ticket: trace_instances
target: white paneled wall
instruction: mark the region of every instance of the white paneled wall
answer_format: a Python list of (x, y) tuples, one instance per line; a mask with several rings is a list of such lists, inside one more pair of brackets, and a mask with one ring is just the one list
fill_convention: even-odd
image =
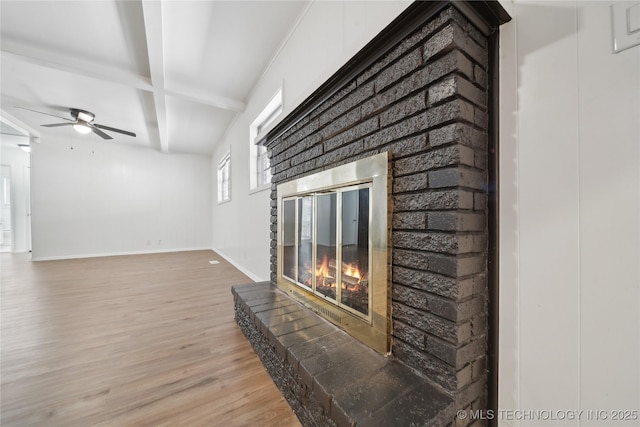
[(214, 169), (219, 161), (227, 152), (231, 151), (232, 199), (230, 203), (216, 204), (214, 196), (213, 215), (213, 248), (235, 264), (254, 280), (269, 280), (270, 191), (251, 193), (249, 183), (249, 126), (279, 88), (283, 88), (283, 112), (273, 125), (282, 119), (303, 101), (404, 10), (412, 2), (408, 1), (376, 1), (354, 2), (348, 1), (317, 1), (311, 3), (294, 30), (252, 92), (245, 112), (239, 115), (221, 142), (214, 151), (212, 162)]
[[(610, 2), (516, 2), (509, 9), (515, 19), (501, 28), (500, 247), (500, 408), (526, 410), (585, 410), (580, 419), (551, 421), (502, 419), (502, 425), (638, 425), (639, 420), (613, 421), (614, 410), (640, 411), (640, 46), (614, 55), (612, 50)], [(592, 420), (587, 410), (606, 410), (607, 421)]]
[(41, 142), (32, 146), (32, 218), (34, 259), (49, 259), (211, 248), (211, 163), (210, 156), (166, 154), (147, 149), (135, 148), (112, 142), (99, 141), (95, 138), (71, 141), (63, 139), (41, 138)]

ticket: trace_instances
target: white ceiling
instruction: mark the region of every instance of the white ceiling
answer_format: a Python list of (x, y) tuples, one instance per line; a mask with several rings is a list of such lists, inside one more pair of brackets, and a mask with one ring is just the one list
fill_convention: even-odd
[(57, 135), (72, 138), (99, 138), (96, 134), (78, 135), (70, 126), (47, 128), (39, 125), (65, 121), (14, 107), (20, 106), (70, 119), (68, 108), (84, 109), (94, 113), (96, 123), (137, 133), (136, 138), (109, 131), (114, 143), (137, 145), (167, 152), (209, 154), (237, 114), (244, 111), (248, 97), (272, 58), (307, 6), (308, 1), (113, 1), (1, 1), (0, 5), (1, 59), (1, 108), (6, 114), (45, 135)]

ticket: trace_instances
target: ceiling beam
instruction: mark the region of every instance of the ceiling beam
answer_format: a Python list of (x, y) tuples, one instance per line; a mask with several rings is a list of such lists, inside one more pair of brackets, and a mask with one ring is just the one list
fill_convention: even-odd
[(4, 110), (0, 110), (0, 122), (4, 123), (19, 132), (25, 136), (29, 136), (37, 138), (40, 136), (40, 132), (37, 130), (27, 125)]
[(148, 92), (156, 92), (213, 107), (236, 112), (244, 112), (246, 108), (246, 102), (214, 93), (206, 93), (199, 89), (191, 89), (183, 86), (179, 87), (175, 86), (163, 89), (152, 86), (150, 78), (134, 73), (124, 72), (118, 69), (111, 69), (105, 73), (105, 67), (96, 65), (85, 61), (78, 61), (70, 57), (65, 57), (63, 61), (39, 58), (13, 53), (8, 51), (0, 50), (0, 61), (5, 63), (20, 62), (84, 77), (91, 78)]
[(146, 36), (149, 67), (153, 89), (152, 90), (155, 109), (156, 120), (159, 134), (161, 151), (167, 153), (169, 148), (166, 105), (165, 90), (165, 80), (162, 19), (162, 2), (158, 1), (148, 1), (142, 1), (145, 32)]
[(124, 72), (118, 69), (109, 69), (105, 72), (105, 67), (101, 65), (97, 65), (84, 61), (79, 61), (73, 58), (65, 57), (64, 61), (60, 61), (60, 54), (57, 55), (58, 61), (50, 59), (36, 58), (30, 56), (22, 55), (3, 50), (0, 53), (2, 62), (12, 61), (30, 64), (49, 69), (96, 79), (147, 91), (152, 90), (152, 85), (148, 78), (139, 75), (135, 73)]

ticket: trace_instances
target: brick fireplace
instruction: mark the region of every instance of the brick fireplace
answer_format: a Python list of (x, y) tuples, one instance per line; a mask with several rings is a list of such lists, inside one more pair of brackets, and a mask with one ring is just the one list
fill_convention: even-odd
[(388, 353), (390, 346), (390, 322), (388, 274), (388, 240), (389, 166), (388, 153), (384, 152), (283, 183), (277, 186), (278, 208), (277, 285), (281, 289), (367, 345), (382, 353)]
[[(509, 18), (496, 2), (416, 2), (324, 85), (266, 136), (264, 143), (269, 150), (272, 169), (271, 284), (235, 288), (237, 320), (304, 425), (376, 425), (374, 420), (435, 425), (455, 424), (455, 410), (488, 408), (489, 332), (490, 304), (495, 304), (490, 293), (490, 177), (492, 125), (491, 88), (494, 30)], [(364, 188), (371, 192), (368, 178), (355, 178), (333, 186), (322, 185), (324, 177), (338, 174), (353, 164), (365, 165), (382, 159), (389, 174), (384, 192), (384, 255), (375, 262), (383, 281), (384, 295), (376, 304), (384, 306), (384, 326), (374, 328), (384, 333), (384, 345), (373, 344), (334, 319), (350, 312), (357, 319), (346, 323), (374, 324), (371, 308), (340, 306), (340, 297), (364, 283), (360, 272), (357, 280), (345, 271), (349, 249), (347, 243), (340, 244), (340, 230), (349, 226), (351, 219), (329, 232), (337, 238), (321, 237), (313, 241), (329, 241), (343, 249), (331, 251), (333, 266), (329, 275), (320, 276), (324, 246), (304, 242), (303, 235), (316, 237), (329, 227), (318, 227), (332, 201)], [(353, 403), (353, 396), (342, 390), (385, 368), (389, 373), (388, 391), (401, 384), (387, 400)], [(325, 349), (331, 360), (331, 346), (344, 349), (363, 344), (378, 351), (366, 354), (365, 362), (347, 356), (318, 370), (313, 368), (319, 356), (310, 349)], [(344, 385), (327, 373), (327, 368), (336, 378), (347, 375), (349, 383)], [(305, 211), (309, 220), (298, 223), (285, 218), (300, 218)], [(367, 253), (367, 275), (375, 273)], [(324, 286), (328, 283), (343, 288), (336, 291)], [(373, 373), (358, 365), (364, 363), (371, 365)], [(297, 253), (287, 261), (285, 253)], [(355, 370), (363, 376), (351, 378)]]

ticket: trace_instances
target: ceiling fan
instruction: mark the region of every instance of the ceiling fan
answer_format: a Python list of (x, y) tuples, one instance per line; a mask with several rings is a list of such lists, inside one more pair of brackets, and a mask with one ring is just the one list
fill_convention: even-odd
[(95, 123), (94, 122), (95, 114), (81, 109), (73, 108), (69, 108), (71, 119), (44, 112), (22, 107), (16, 106), (16, 108), (51, 116), (67, 121), (67, 123), (63, 123), (45, 124), (40, 126), (48, 127), (72, 126), (77, 131), (84, 134), (92, 132), (104, 139), (114, 139), (109, 135), (101, 130), (104, 130), (120, 133), (129, 136), (136, 137), (135, 133)]

